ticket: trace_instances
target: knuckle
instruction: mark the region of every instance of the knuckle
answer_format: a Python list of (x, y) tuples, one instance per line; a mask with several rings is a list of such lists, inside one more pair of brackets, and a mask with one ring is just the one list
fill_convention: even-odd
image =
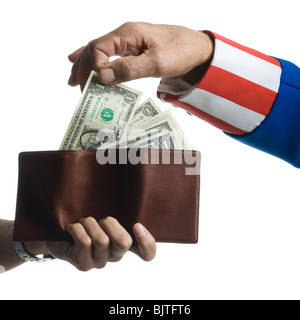
[(93, 269), (94, 266), (91, 260), (89, 258), (88, 260), (84, 259), (75, 259), (71, 261), (70, 261), (72, 265), (76, 267), (79, 271), (86, 272), (92, 269)]
[(105, 261), (101, 262), (97, 262), (95, 266), (96, 269), (102, 269), (106, 267), (107, 262)]
[(91, 238), (87, 235), (81, 235), (78, 239), (79, 243), (82, 248), (90, 248), (92, 246), (92, 242)]
[(97, 61), (96, 62), (96, 58), (101, 50), (100, 51), (98, 44), (99, 44), (99, 40), (98, 39), (90, 42), (87, 47), (87, 51), (92, 65), (95, 66)]
[(123, 81), (125, 80), (129, 80), (129, 81), (134, 79), (134, 73), (133, 66), (125, 59), (121, 59), (119, 62), (118, 70), (116, 70), (117, 76), (117, 77)]
[(86, 265), (77, 265), (76, 267), (79, 271), (83, 272), (87, 272), (91, 270), (92, 268), (90, 266)]
[(136, 22), (128, 21), (124, 23), (121, 27), (123, 29), (127, 29), (131, 30), (136, 29), (137, 25), (137, 24)]
[(82, 225), (79, 223), (75, 223), (73, 224), (69, 227), (69, 231), (70, 231), (72, 235), (75, 235), (81, 232), (82, 228)]
[(106, 248), (110, 245), (110, 241), (109, 237), (105, 235), (102, 235), (100, 236), (96, 238), (95, 238), (93, 242), (94, 246), (99, 248), (100, 247)]
[(117, 221), (117, 219), (111, 216), (109, 216), (105, 217), (105, 218), (101, 220), (101, 223), (116, 223)]
[(85, 224), (95, 224), (96, 220), (92, 217), (90, 216), (85, 218), (81, 221)]
[(119, 256), (117, 257), (111, 257), (109, 260), (109, 262), (114, 263), (114, 262), (118, 262), (122, 260), (123, 256)]
[(97, 43), (96, 39), (91, 41), (90, 41), (87, 46), (86, 49), (88, 52), (94, 52), (92, 51), (96, 50), (96, 41)]
[(117, 242), (117, 246), (122, 250), (129, 250), (132, 245), (133, 241), (129, 234), (121, 234), (118, 239)]

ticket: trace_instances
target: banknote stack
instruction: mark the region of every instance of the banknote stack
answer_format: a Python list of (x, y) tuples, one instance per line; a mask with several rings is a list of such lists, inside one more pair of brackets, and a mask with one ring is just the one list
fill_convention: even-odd
[(100, 81), (97, 73), (92, 72), (89, 78), (61, 145), (60, 150), (95, 150), (101, 148), (146, 148), (177, 149), (188, 150), (192, 149), (178, 123), (170, 111), (161, 111), (151, 98), (139, 104), (142, 93), (132, 88), (122, 85), (104, 85)]

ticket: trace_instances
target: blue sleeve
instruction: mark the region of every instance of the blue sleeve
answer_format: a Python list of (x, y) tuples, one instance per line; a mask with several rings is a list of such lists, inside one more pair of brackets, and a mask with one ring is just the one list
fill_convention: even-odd
[(268, 115), (262, 123), (258, 127), (248, 134), (240, 136), (226, 133), (228, 135), (241, 142), (275, 156), (284, 160), (296, 167), (300, 169), (300, 68), (293, 64), (285, 60), (277, 59), (281, 62), (282, 72), (280, 86), (277, 97)]

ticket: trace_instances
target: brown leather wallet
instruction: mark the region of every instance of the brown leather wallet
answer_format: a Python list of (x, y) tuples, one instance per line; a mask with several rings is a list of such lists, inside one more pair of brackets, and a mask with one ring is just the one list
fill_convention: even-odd
[[(67, 225), (76, 222), (84, 217), (91, 216), (98, 220), (108, 216), (115, 217), (132, 235), (132, 226), (137, 222), (142, 223), (152, 234), (157, 242), (197, 243), (198, 239), (198, 226), (200, 183), (200, 174), (195, 174), (200, 172), (200, 155), (198, 151), (151, 149), (135, 149), (136, 154), (142, 159), (149, 159), (147, 164), (141, 162), (137, 164), (124, 163), (124, 157), (120, 160), (119, 153), (124, 151), (128, 157), (129, 149), (116, 149), (115, 153), (116, 163), (99, 164), (97, 160), (97, 151), (62, 151), (28, 152), (19, 154), (19, 178), (14, 235), (14, 241), (58, 241), (71, 240), (65, 229)], [(194, 174), (186, 174), (189, 168), (194, 170)], [(169, 164), (163, 164), (165, 160), (169, 158)]]

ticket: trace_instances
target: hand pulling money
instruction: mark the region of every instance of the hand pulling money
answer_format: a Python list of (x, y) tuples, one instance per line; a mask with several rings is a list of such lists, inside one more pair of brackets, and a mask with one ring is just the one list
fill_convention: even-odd
[[(179, 125), (170, 111), (162, 112), (150, 97), (141, 104), (138, 104), (142, 93), (132, 88), (122, 85), (105, 85), (100, 82), (97, 72), (92, 71), (71, 121), (60, 148), (62, 150), (95, 150), (101, 148), (144, 148), (177, 149), (190, 150), (192, 149)], [(100, 138), (99, 132), (102, 132), (103, 139)]]

